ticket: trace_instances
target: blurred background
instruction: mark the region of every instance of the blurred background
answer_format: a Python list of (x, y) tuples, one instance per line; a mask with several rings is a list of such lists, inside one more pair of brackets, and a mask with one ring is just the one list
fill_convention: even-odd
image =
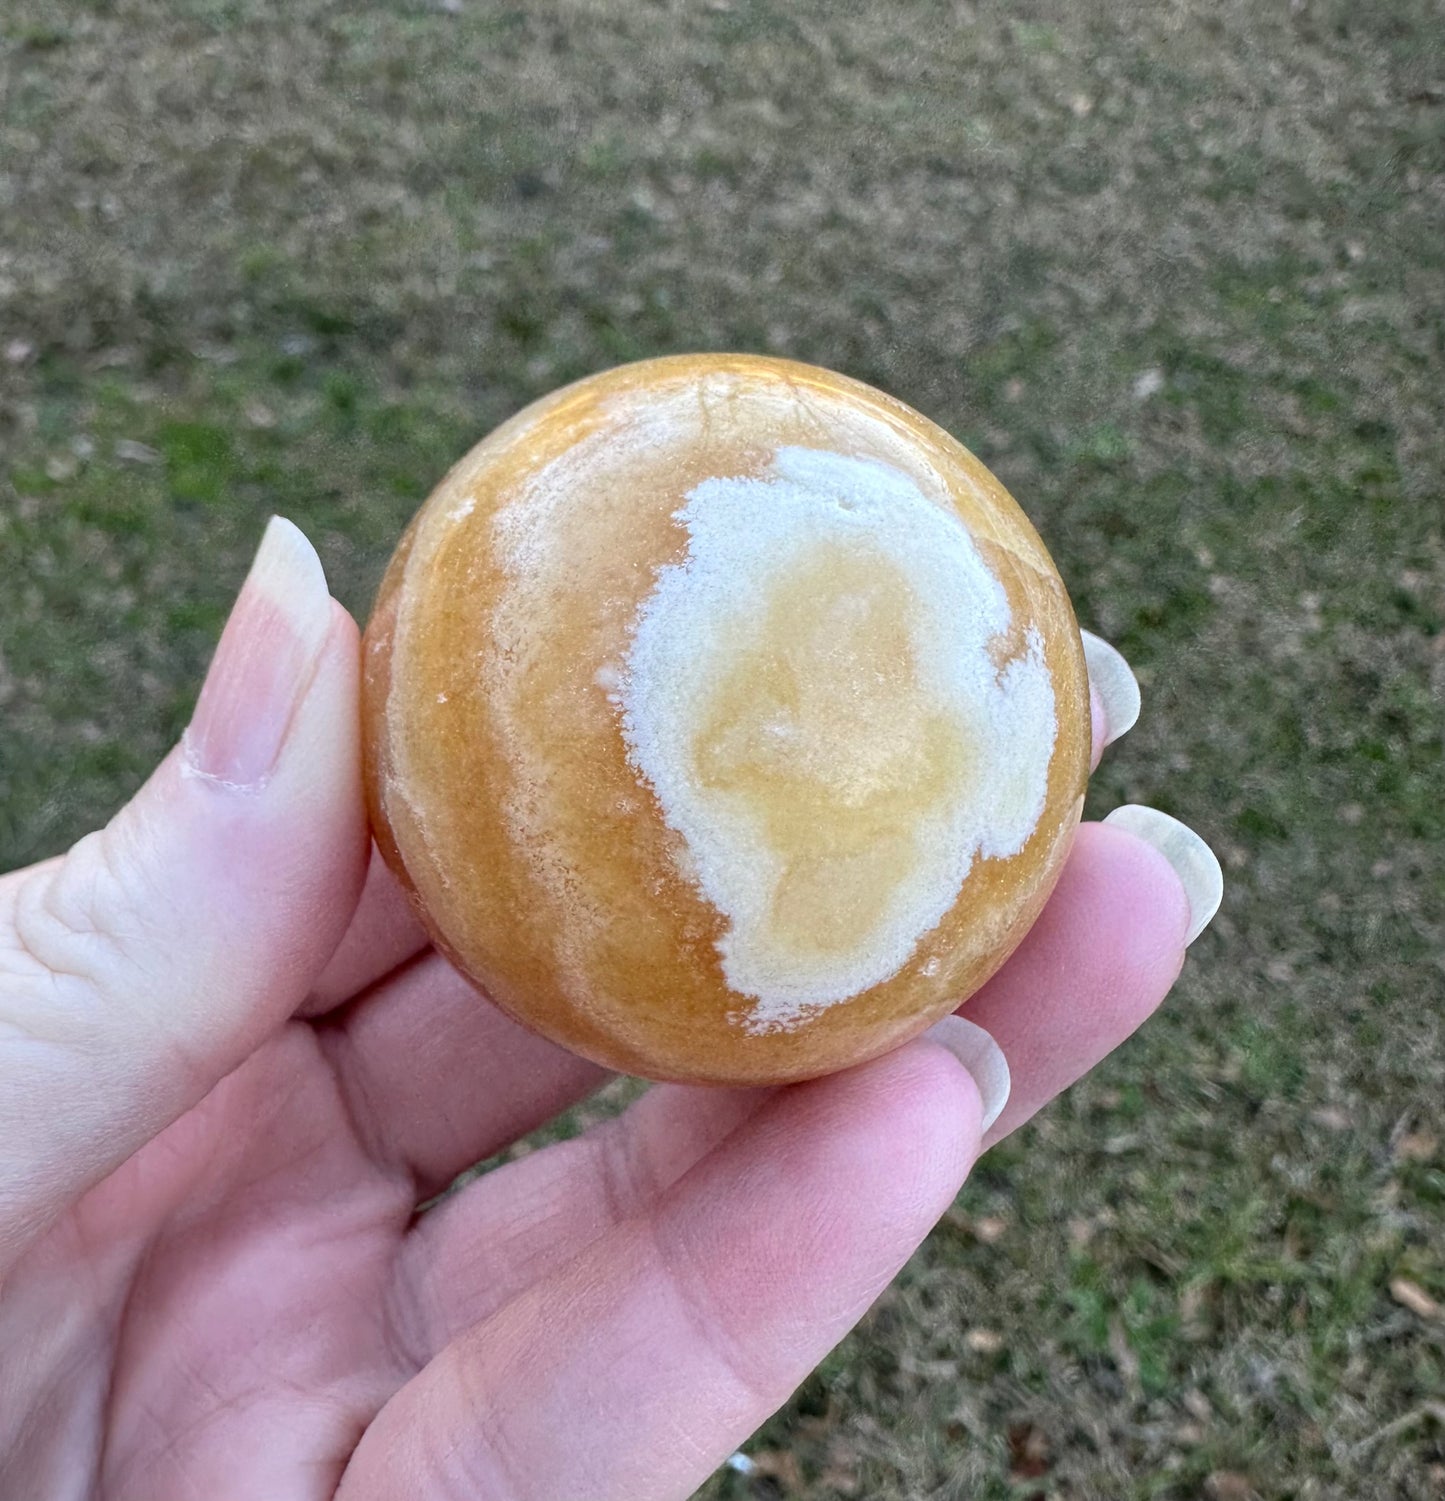
[(0, 869), (52, 854), (114, 811), (178, 734), (267, 514), (290, 515), (316, 540), (336, 592), (361, 618), (397, 533), (447, 465), (502, 418), (566, 380), (641, 355), (704, 349), (774, 352), (848, 371), (915, 405), (968, 443), (1014, 492), (1056, 556), (1084, 623), (1120, 646), (1142, 679), (1145, 715), (1093, 781), (1092, 816), (1130, 799), (1175, 812), (1207, 836), (1226, 866), (1226, 901), (1160, 1016), (1094, 1076), (982, 1163), (969, 1187), (885, 1298), (705, 1498), (974, 1498), (1445, 1498), (1445, 395), (1445, 15), (1437, 0), (1036, 0), (866, 5), (836, 0), (396, 0), (7, 0), (0, 15)]

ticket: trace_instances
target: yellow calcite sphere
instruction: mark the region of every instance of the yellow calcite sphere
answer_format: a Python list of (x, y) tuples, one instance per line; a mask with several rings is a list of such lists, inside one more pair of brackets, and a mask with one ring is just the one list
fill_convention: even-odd
[(698, 355), (650, 360), (594, 375), (532, 404), (481, 442), (443, 479), (399, 543), (365, 634), (364, 724), (368, 799), (377, 840), (443, 952), (504, 1011), (544, 1035), (611, 1068), (659, 1079), (755, 1085), (814, 1077), (890, 1050), (966, 1000), (1013, 950), (1052, 890), (1080, 814), (1088, 767), (1090, 708), (1080, 636), (1063, 583), (1033, 527), (997, 480), (946, 432), (883, 392), (819, 368), (751, 355)]

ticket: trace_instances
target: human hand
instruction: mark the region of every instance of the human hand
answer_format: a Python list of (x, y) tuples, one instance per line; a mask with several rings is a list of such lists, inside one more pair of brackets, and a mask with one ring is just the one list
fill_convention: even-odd
[[(1170, 988), (1190, 940), (1217, 905), (1218, 868), (1195, 835), (1144, 809), (1081, 830), (1058, 889), (1022, 947), (966, 1010), (887, 1058), (781, 1090), (655, 1086), (615, 1121), (511, 1163), (418, 1213), (455, 1176), (599, 1087), (605, 1072), (522, 1030), (486, 1003), (434, 952), (368, 844), (359, 782), (357, 633), (298, 530), (274, 521), (228, 625), (185, 738), (114, 821), (61, 858), (0, 878), (0, 1496), (22, 1498), (415, 1501), (684, 1498), (778, 1406), (871, 1305), (951, 1202), (976, 1158), (1127, 1038)], [(1096, 759), (1128, 696), (1127, 668), (1091, 642)]]

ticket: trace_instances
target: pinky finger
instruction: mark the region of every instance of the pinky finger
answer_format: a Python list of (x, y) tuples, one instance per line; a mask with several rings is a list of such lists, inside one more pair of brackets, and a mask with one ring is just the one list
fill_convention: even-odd
[(1176, 821), (1151, 809), (1122, 808), (1102, 824), (1082, 824), (1063, 874), (1042, 915), (1007, 965), (964, 1007), (964, 1015), (994, 1036), (1008, 1061), (1013, 1083), (1009, 1102), (984, 1141), (989, 1147), (1011, 1133), (1131, 1036), (1165, 998), (1182, 968), (1186, 946), (1213, 914), (1222, 885), (1217, 861), (1202, 840)]

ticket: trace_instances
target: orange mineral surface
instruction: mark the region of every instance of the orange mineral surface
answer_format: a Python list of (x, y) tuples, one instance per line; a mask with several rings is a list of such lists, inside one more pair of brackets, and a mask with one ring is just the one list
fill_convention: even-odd
[(610, 1067), (653, 1078), (746, 1085), (809, 1078), (886, 1052), (959, 1005), (1004, 961), (1040, 910), (1057, 877), (1080, 813), (1088, 766), (1090, 713), (1082, 645), (1066, 591), (1034, 528), (997, 480), (950, 435), (896, 399), (816, 367), (762, 357), (706, 355), (651, 360), (595, 375), (533, 404), (487, 437), (444, 478), (397, 547), (365, 636), (364, 720), (368, 793), (376, 836), (441, 949), (498, 1005), (531, 1028)]

